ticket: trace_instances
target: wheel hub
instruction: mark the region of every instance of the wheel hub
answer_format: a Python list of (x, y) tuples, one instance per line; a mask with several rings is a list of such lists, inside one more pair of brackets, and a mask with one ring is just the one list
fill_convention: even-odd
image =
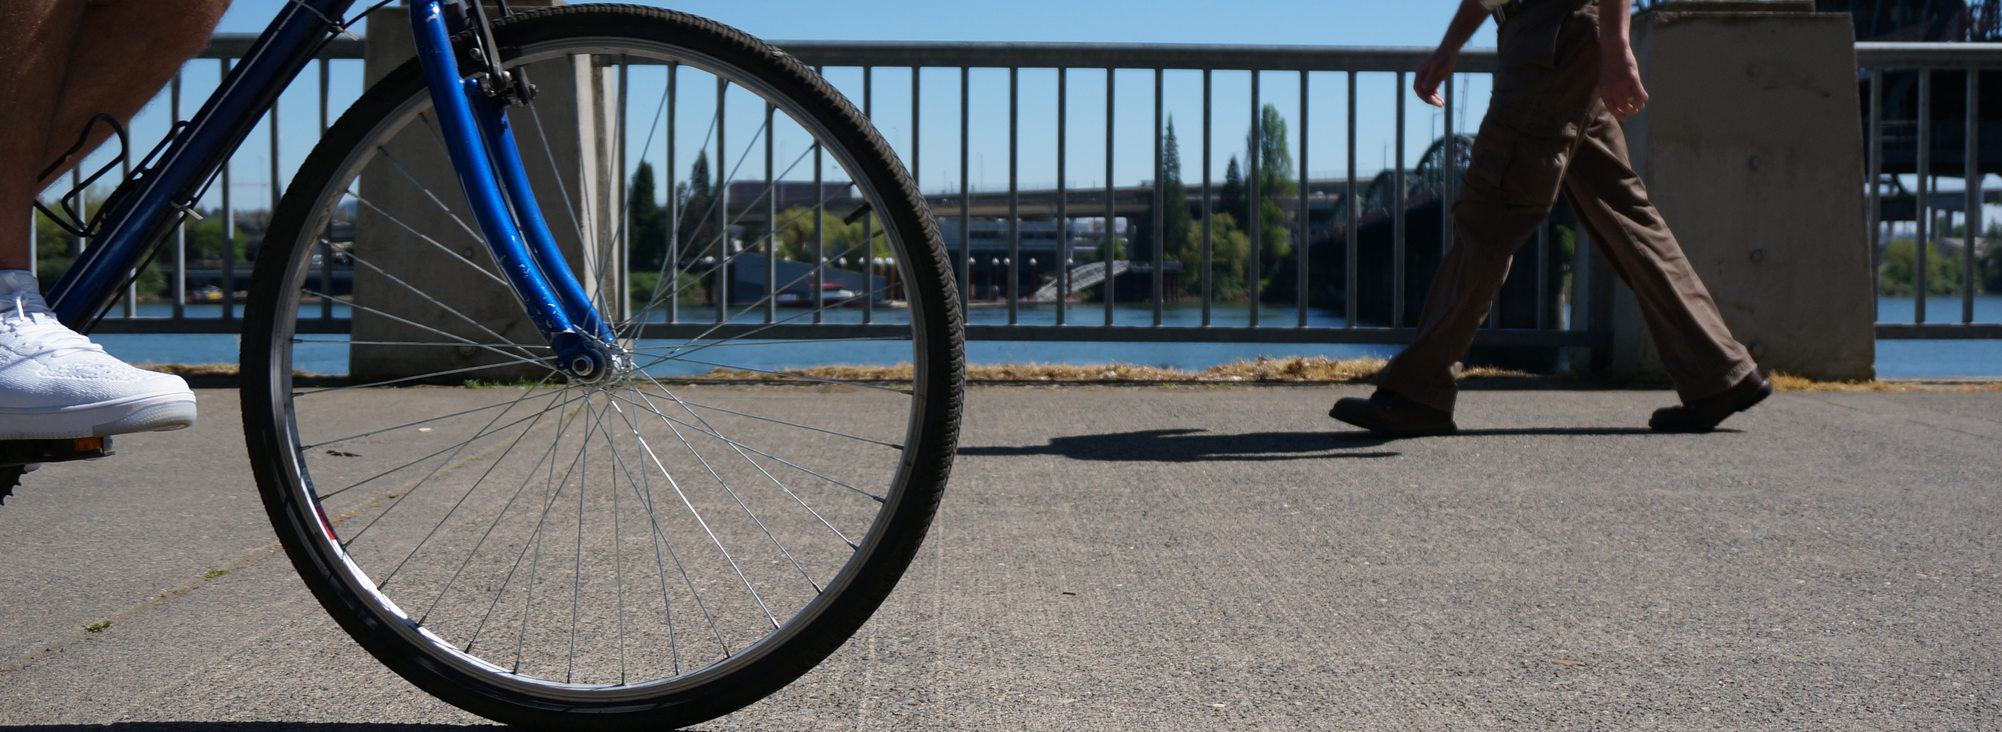
[(602, 389), (617, 387), (629, 382), (633, 373), (637, 371), (630, 351), (620, 346), (608, 344), (584, 354), (575, 355), (561, 368), (572, 383), (592, 385)]

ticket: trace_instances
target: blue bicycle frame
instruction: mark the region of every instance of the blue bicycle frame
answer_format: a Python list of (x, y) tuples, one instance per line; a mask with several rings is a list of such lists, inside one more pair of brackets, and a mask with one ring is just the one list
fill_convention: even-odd
[[(499, 68), (462, 74), (450, 38), (472, 28), (474, 17), (462, 0), (417, 0), (408, 9), (417, 50), (457, 177), (497, 264), (539, 331), (554, 349), (556, 367), (576, 377), (592, 378), (606, 371), (613, 335), (559, 251), (532, 195), (505, 112), (507, 95), (491, 93)], [(65, 324), (82, 332), (112, 303), (126, 277), (196, 203), (208, 185), (285, 88), (313, 58), (325, 38), (345, 31), (340, 21), (357, 0), (291, 0), (188, 123), (151, 164), (135, 171), (113, 196), (103, 229), (48, 294), (52, 309)]]

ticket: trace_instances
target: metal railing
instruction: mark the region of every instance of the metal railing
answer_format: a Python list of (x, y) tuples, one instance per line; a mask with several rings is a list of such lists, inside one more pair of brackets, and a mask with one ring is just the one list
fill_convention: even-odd
[[(1411, 145), (1408, 76), (1427, 54), (1425, 49), (1064, 44), (782, 43), (831, 77), (843, 70), (861, 86), (843, 89), (862, 106), (895, 107), (909, 118), (877, 119), (879, 126), (899, 128), (892, 141), (931, 197), (935, 216), (957, 233), (945, 242), (970, 303), (1006, 314), (972, 319), (969, 337), (996, 340), (1320, 343), (1397, 343), (1409, 340), (1429, 275), (1451, 236), (1450, 206), (1467, 145), (1458, 103), (1447, 105), (1434, 138)], [(224, 239), (218, 262), (189, 262), (186, 224), (158, 257), (173, 274), (163, 293), (172, 305), (141, 314), (137, 289), (97, 327), (102, 332), (231, 332), (237, 328), (238, 291), (249, 275), (236, 256), (239, 212), (264, 208), (265, 200), (246, 207), (234, 191), (240, 161), (224, 172), (216, 187)], [(1477, 342), (1496, 345), (1601, 346), (1608, 342), (1604, 302), (1584, 297), (1587, 249), (1574, 223), (1565, 232), (1581, 261), (1564, 262), (1557, 229), (1547, 226), (1522, 256), (1539, 264), (1523, 271), (1512, 302), (1502, 302)], [(1164, 74), (1200, 75), (1200, 174), (1183, 175), (1192, 224), (1201, 231), (1200, 257), (1177, 262), (1160, 237), (1164, 210)], [(1007, 73), (1008, 182), (1004, 190), (981, 189), (970, 176), (969, 77), (974, 71)], [(1249, 128), (1241, 155), (1257, 220), (1241, 227), (1250, 244), (1241, 262), (1218, 261), (1213, 219), (1226, 183), (1214, 168), (1216, 129), (1236, 129)], [(1127, 253), (1132, 266), (1098, 286), (1094, 303), (1065, 298), (1038, 305), (1034, 293), (1048, 283), (1066, 292), (1074, 255), (1111, 252), (1123, 242), (1117, 221), (1152, 224), (1149, 251)], [(1114, 182), (1133, 167), (1129, 155), (1115, 160), (1124, 134), (1116, 122), (1147, 104), (1117, 103), (1121, 80), (1151, 75), (1151, 174), (1138, 190)], [(1284, 198), (1259, 189), (1262, 115), (1275, 87), (1297, 107), (1296, 133), (1276, 143), (1296, 165)], [(1020, 144), (1023, 71), (1054, 77), (1054, 149), (1027, 149)], [(360, 77), (363, 41), (331, 43), (318, 66), (318, 130), (339, 110), (328, 90), (341, 76)], [(1105, 150), (1104, 170), (1071, 171), (1075, 110), (1102, 106), (1103, 138), (1086, 141)], [(1388, 111), (1391, 123), (1390, 146), (1382, 172), (1371, 175), (1358, 164), (1358, 115)], [(923, 179), (925, 157), (942, 153), (922, 131), (942, 113), (958, 133), (956, 182)], [(1005, 204), (1006, 249), (980, 253), (970, 234), (978, 226), (970, 202), (979, 195)], [(1057, 221), (1063, 250), (1043, 269), (1023, 256), (1020, 223), (1029, 220)], [(271, 113), (265, 146), (272, 211), (283, 181), (280, 112), (296, 116), (296, 101)], [(1468, 50), (1444, 92), (1449, 97), (1493, 70), (1492, 50)], [(1042, 190), (1027, 190), (1017, 179), (1016, 164), (1028, 155), (1055, 159), (1056, 181)], [(225, 70), (251, 39), (221, 34), (186, 71), (208, 64)], [(1332, 129), (1344, 138), (1343, 173), (1313, 177), (1310, 171)], [(189, 305), (190, 270), (215, 270), (214, 304), (198, 315)], [(174, 120), (187, 113), (179, 77), (162, 96)], [(1341, 110), (1323, 122), (1320, 90), (1335, 85)], [(1097, 240), (1075, 243), (1068, 234), (1077, 221), (1095, 222)], [(956, 99), (940, 104), (937, 78), (957, 74)], [(879, 80), (910, 96), (902, 105), (886, 104)], [(1101, 81), (1103, 99), (1079, 99), (1076, 90)], [(977, 269), (995, 283), (974, 301)], [(1358, 84), (1374, 79), (1384, 97), (1359, 95)], [(1148, 204), (1142, 214), (1117, 207), (1136, 197)], [(1241, 283), (1220, 281), (1219, 269), (1243, 273)], [(1265, 200), (1281, 209), (1275, 221), (1263, 215)], [(1073, 186), (1076, 177), (1102, 179), (1102, 185)], [(1225, 97), (1249, 100), (1242, 108), (1217, 101)], [(330, 320), (315, 329), (339, 330), (343, 324)]]
[[(1197, 341), (1398, 343), (1410, 339), (1422, 290), (1451, 230), (1450, 206), (1459, 167), (1439, 164), (1464, 154), (1453, 103), (1445, 108), (1429, 181), (1410, 160), (1407, 134), (1409, 74), (1429, 53), (1425, 49), (1036, 43), (784, 43), (802, 61), (822, 69), (862, 69), (859, 99), (872, 99), (876, 79), (909, 77), (910, 119), (893, 121), (910, 132), (902, 152), (928, 192), (940, 189), (924, 172), (926, 110), (918, 100), (926, 71), (956, 72), (958, 114), (947, 118), (959, 127), (957, 144), (943, 153), (958, 156), (958, 181), (946, 181), (948, 193), (931, 196), (936, 217), (951, 225), (946, 242), (963, 285), (977, 285), (973, 201), (978, 196), (969, 165), (969, 75), (976, 69), (1004, 70), (1007, 74), (1006, 135), (1010, 173), (1006, 189), (985, 192), (1006, 200), (1006, 219), (1121, 219), (1113, 139), (1120, 135), (1119, 116), (1134, 110), (1113, 104), (1121, 79), (1143, 74), (1141, 114), (1151, 118), (1151, 181), (1164, 181), (1165, 74), (1200, 74), (1199, 174), (1183, 176), (1201, 239), (1193, 290), (1201, 310), (1177, 325), (1163, 311), (1176, 297), (1166, 276), (1173, 268), (1162, 236), (1152, 236), (1148, 251), (1127, 254), (1141, 265), (1103, 285), (1095, 304), (1056, 299), (1045, 322), (1028, 322), (1020, 310), (1042, 282), (1021, 283), (1019, 271), (1007, 272), (1005, 292), (994, 293), (1005, 321), (969, 324), (969, 337), (996, 340)], [(1291, 196), (1275, 202), (1290, 211), (1281, 242), (1264, 241), (1267, 226), (1244, 225), (1249, 244), (1244, 262), (1217, 262), (1212, 214), (1218, 210), (1223, 182), (1212, 165), (1214, 128), (1242, 123), (1248, 131), (1243, 157), (1249, 201), (1267, 200), (1259, 189), (1265, 93), (1273, 75), (1297, 104), (1299, 133), (1282, 142), (1294, 164)], [(1552, 278), (1537, 268), (1536, 316), (1527, 327), (1502, 328), (1498, 317), (1479, 338), (1484, 343), (1553, 346), (1602, 344), (1604, 333), (1559, 326), (1588, 321), (1586, 314), (1549, 316)], [(1103, 79), (1104, 98), (1084, 104), (1103, 125), (1102, 187), (1070, 187), (1067, 168), (1075, 103), (1068, 90)], [(1025, 150), (1017, 142), (1023, 133), (1021, 71), (1054, 71), (1055, 120), (1054, 149)], [(1367, 108), (1392, 110), (1392, 160), (1380, 174), (1376, 211), (1363, 206), (1372, 183), (1358, 166), (1357, 113)], [(1313, 131), (1339, 126), (1344, 132), (1346, 173), (1333, 180), (1312, 179)], [(1220, 325), (1217, 268), (1244, 271), (1244, 307), (1242, 322)], [(1311, 81), (1336, 81), (1343, 91), (1345, 117), (1316, 128)], [(1058, 167), (1053, 190), (1025, 191), (1014, 169), (1027, 156), (1054, 156)], [(1338, 282), (1317, 284), (1340, 292), (1335, 298), (1312, 298), (1317, 257), (1333, 257)], [(1459, 79), (1491, 73), (1493, 51), (1471, 49), (1461, 58)], [(1151, 232), (1162, 232), (1166, 185), (1144, 185)], [(1377, 302), (1365, 301), (1363, 277), (1372, 261), (1383, 265), (1391, 277)], [(1393, 83), (1374, 101), (1358, 96), (1358, 80), (1376, 74)], [(1226, 73), (1247, 105), (1234, 109), (1217, 102)], [(1428, 248), (1413, 246), (1413, 219), (1430, 215)], [(1013, 229), (1000, 260), (1017, 268), (1024, 259)], [(1373, 227), (1389, 234), (1386, 245), (1370, 249), (1359, 239)], [(1069, 291), (1069, 267), (1058, 267), (1051, 278), (1056, 291)], [(1096, 243), (1102, 252), (1115, 248), (1113, 226), (1104, 226)], [(1114, 307), (1123, 298), (1151, 305), (1151, 312), (1135, 313)], [(1337, 215), (1317, 225), (1311, 212), (1317, 202)], [(1339, 325), (1318, 325), (1320, 312), (1341, 312)], [(1275, 249), (1291, 249), (1287, 258), (1262, 255)], [(1550, 250), (1548, 234), (1539, 238), (1539, 253)], [(1337, 189), (1316, 202), (1315, 188)], [(1290, 299), (1265, 289), (1291, 289)]]
[[(1857, 43), (1856, 50), (1866, 112), (1867, 246), (1872, 256), (1873, 287), (1881, 304), (1876, 336), (1887, 339), (2002, 338), (2002, 232), (1990, 237), (1983, 213), (1984, 205), (2001, 199), (1982, 183), (1991, 171), (2002, 170), (2002, 88), (1984, 88), (1984, 82), (2002, 83), (2002, 69), (2002, 44)], [(1943, 298), (1959, 306), (1954, 316), (1942, 323), (1932, 319), (1928, 301)], [(1909, 319), (1888, 310), (1908, 293), (1912, 301)], [(1956, 244), (1949, 235), (1957, 211), (1962, 235)]]

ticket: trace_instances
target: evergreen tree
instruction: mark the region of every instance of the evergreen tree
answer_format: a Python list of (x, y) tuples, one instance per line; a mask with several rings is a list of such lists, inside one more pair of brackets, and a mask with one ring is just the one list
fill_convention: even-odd
[(1172, 118), (1169, 118), (1162, 141), (1162, 166), (1160, 180), (1156, 182), (1157, 198), (1149, 201), (1149, 209), (1134, 225), (1133, 239), (1138, 257), (1150, 261), (1154, 259), (1156, 237), (1153, 226), (1158, 204), (1162, 225), (1161, 250), (1164, 256), (1175, 257), (1186, 239), (1191, 225), (1191, 217), (1187, 204), (1187, 191), (1181, 180), (1181, 168), (1178, 145)]
[(708, 160), (705, 151), (699, 153), (691, 168), (689, 181), (677, 187), (677, 199), (680, 203), (679, 237), (681, 256), (685, 259), (698, 259), (704, 256), (726, 257), (716, 224), (718, 213), (711, 208), (717, 204), (711, 179)]
[(637, 167), (626, 195), (627, 221), (626, 243), (627, 261), (631, 268), (656, 271), (661, 267), (667, 247), (666, 214), (655, 197), (656, 191), (653, 169), (649, 162), (642, 161)]
[(1168, 121), (1163, 143), (1163, 179), (1160, 199), (1165, 205), (1162, 218), (1162, 238), (1164, 251), (1171, 252), (1188, 239), (1192, 224), (1186, 189), (1182, 181), (1182, 173), (1177, 140), (1172, 117)]
[(1248, 219), (1247, 190), (1237, 157), (1232, 156), (1228, 164), (1224, 182), (1220, 192), (1218, 205), (1214, 212), (1228, 214), (1240, 221)]

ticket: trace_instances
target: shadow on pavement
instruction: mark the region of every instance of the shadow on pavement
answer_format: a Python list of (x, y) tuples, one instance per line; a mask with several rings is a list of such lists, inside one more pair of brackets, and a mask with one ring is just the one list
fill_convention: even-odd
[(1007, 456), (1056, 455), (1078, 460), (1151, 462), (1260, 461), (1335, 458), (1392, 458), (1400, 453), (1384, 451), (1353, 452), (1386, 444), (1390, 439), (1366, 434), (1331, 434), (1327, 432), (1274, 432), (1239, 434), (1211, 434), (1199, 429), (1187, 428), (1057, 437), (1040, 446), (962, 446), (957, 453), (963, 456)]
[[(1402, 454), (1394, 451), (1373, 450), (1401, 439), (1361, 431), (1343, 432), (1273, 432), (1238, 434), (1211, 434), (1199, 429), (1185, 428), (1055, 437), (1041, 446), (962, 446), (957, 454), (972, 457), (1054, 455), (1078, 460), (1132, 462), (1267, 461), (1334, 458), (1386, 458)], [(1512, 436), (1621, 436), (1662, 435), (1644, 427), (1534, 427), (1518, 428), (1464, 429), (1445, 437), (1401, 438), (1411, 440)], [(1717, 429), (1716, 433), (1737, 433), (1732, 429)]]
[[(1644, 427), (1597, 427), (1593, 428), (1516, 428), (1462, 429), (1450, 437), (1513, 436), (1582, 436), (1669, 435), (1678, 433), (1663, 433)], [(1728, 428), (1717, 428), (1712, 433), (1739, 433), (1740, 430)]]

